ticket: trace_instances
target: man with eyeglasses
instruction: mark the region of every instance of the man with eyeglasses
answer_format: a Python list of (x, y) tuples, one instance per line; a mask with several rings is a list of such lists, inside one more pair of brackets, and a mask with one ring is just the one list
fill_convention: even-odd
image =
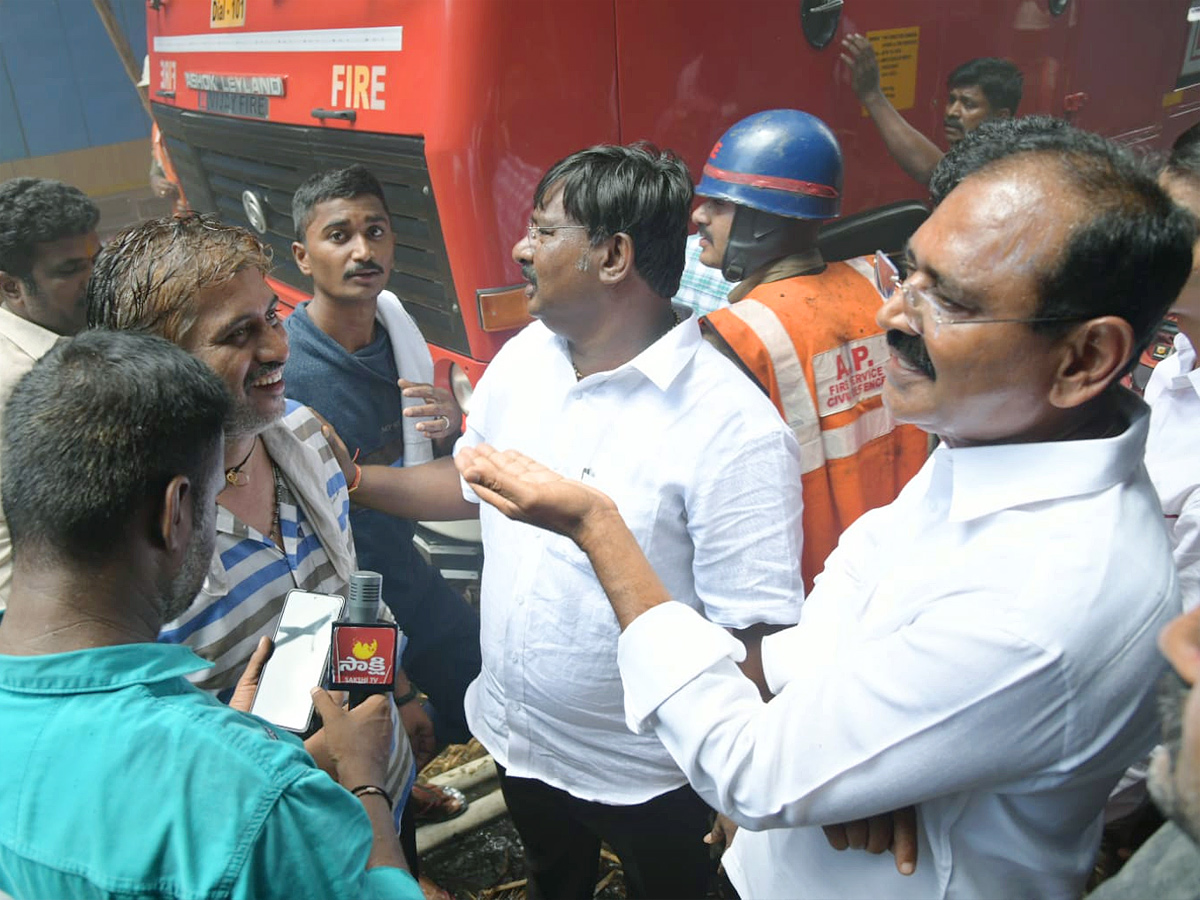
[[(536, 189), (529, 228), (513, 249), (535, 322), (503, 346), (478, 384), (459, 451), (485, 442), (539, 456), (563, 474), (596, 485), (613, 497), (675, 598), (755, 653), (762, 632), (798, 621), (803, 591), (796, 564), (801, 547), (799, 452), (794, 438), (763, 395), (701, 337), (695, 318), (674, 309), (670, 300), (679, 284), (692, 188), (687, 168), (675, 155), (646, 145), (592, 147), (552, 165)], [(470, 729), (499, 763), (505, 799), (525, 847), (530, 897), (592, 897), (602, 839), (620, 856), (629, 897), (704, 897), (716, 865), (703, 841), (711, 811), (655, 737), (627, 730), (617, 663), (618, 623), (586, 558), (569, 540), (510, 522), (488, 506), (479, 511), (486, 558), (481, 584), (482, 671), (466, 694)], [(413, 507), (423, 495), (441, 494), (474, 509), (452, 463), (436, 461), (408, 469), (362, 466), (356, 500), (403, 516), (440, 510)]]
[(700, 322), (708, 339), (756, 381), (794, 432), (801, 448), (804, 543), (802, 573), (809, 590), (842, 532), (865, 511), (890, 503), (926, 459), (927, 437), (916, 428), (897, 424), (881, 400), (887, 348), (882, 328), (875, 322), (881, 299), (868, 258), (826, 263), (817, 245), (820, 224), (841, 214), (842, 155), (836, 138), (822, 120), (798, 110), (780, 109), (757, 113), (735, 124), (722, 136), (707, 159), (697, 191), (704, 199), (693, 214), (702, 246), (701, 262), (720, 271), (734, 286), (729, 295), (732, 306), (711, 313)]
[[(1118, 383), (1189, 275), (1194, 225), (1126, 151), (1094, 135), (1064, 127), (1040, 137), (993, 133), (982, 140), (1008, 141), (952, 190), (908, 244), (909, 275), (878, 313), (890, 348), (884, 399), (896, 417), (942, 437), (942, 444), (892, 504), (864, 515), (846, 531), (806, 603), (801, 623), (762, 640), (762, 666), (771, 701), (737, 667), (741, 646), (676, 602), (637, 550), (616, 506), (600, 492), (514, 455), (482, 447), (460, 453), (459, 467), (484, 498), (509, 515), (570, 535), (594, 567), (622, 628), (618, 655), (629, 726), (658, 736), (704, 798), (741, 825), (724, 864), (742, 897), (1077, 897), (1092, 866), (1107, 795), (1126, 767), (1155, 742), (1154, 681), (1162, 666), (1154, 637), (1180, 610), (1179, 589), (1157, 498), (1142, 463), (1149, 410)], [(872, 854), (839, 854), (848, 842), (880, 854), (891, 841), (889, 811), (915, 804), (917, 868), (907, 847), (901, 867)]]

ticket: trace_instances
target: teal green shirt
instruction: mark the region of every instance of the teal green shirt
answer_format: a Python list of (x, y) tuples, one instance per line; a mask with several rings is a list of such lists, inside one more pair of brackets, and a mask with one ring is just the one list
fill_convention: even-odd
[(414, 878), (398, 868), (365, 868), (371, 844), (371, 827), (361, 803), (317, 768), (296, 738), (254, 717), (234, 711), (189, 684), (183, 677), (208, 665), (184, 645), (132, 644), (34, 657), (0, 656), (0, 773), (0, 888), (17, 898), (110, 897), (213, 898), (422, 898)]

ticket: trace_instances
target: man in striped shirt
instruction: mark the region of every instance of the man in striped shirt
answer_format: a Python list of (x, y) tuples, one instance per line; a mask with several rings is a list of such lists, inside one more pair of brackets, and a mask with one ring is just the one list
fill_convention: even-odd
[[(205, 362), (224, 380), (233, 398), (233, 410), (225, 430), (225, 488), (217, 499), (216, 546), (203, 587), (190, 608), (163, 626), (159, 641), (185, 644), (214, 665), (192, 676), (194, 684), (227, 700), (262, 635), (273, 636), (287, 593), (292, 589), (345, 595), (357, 561), (348, 520), (348, 487), (316, 417), (308, 408), (285, 399), (282, 372), (289, 351), (277, 309), (278, 299), (265, 280), (271, 261), (266, 247), (249, 232), (204, 216), (156, 219), (128, 228), (113, 238), (98, 258), (88, 297), (89, 326), (154, 333), (170, 340)], [(408, 740), (399, 738), (387, 781), (399, 815), (415, 774)], [(408, 679), (397, 669), (396, 695), (410, 691)]]

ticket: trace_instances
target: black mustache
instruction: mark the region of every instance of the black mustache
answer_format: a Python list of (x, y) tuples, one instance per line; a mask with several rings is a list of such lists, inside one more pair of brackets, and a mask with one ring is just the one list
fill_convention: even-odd
[(946, 118), (944, 121), (944, 127), (951, 127), (962, 131), (962, 125), (961, 120), (954, 118)]
[(354, 269), (348, 272), (343, 276), (345, 280), (364, 274), (382, 274), (383, 268), (375, 264), (365, 264)]
[(936, 373), (932, 364), (923, 340), (920, 336), (907, 334), (898, 330), (889, 330), (886, 335), (886, 339), (889, 346), (896, 354), (932, 380), (936, 380)]
[(524, 263), (520, 265), (522, 276), (527, 282), (536, 287), (537, 283), (537, 276), (532, 264)]

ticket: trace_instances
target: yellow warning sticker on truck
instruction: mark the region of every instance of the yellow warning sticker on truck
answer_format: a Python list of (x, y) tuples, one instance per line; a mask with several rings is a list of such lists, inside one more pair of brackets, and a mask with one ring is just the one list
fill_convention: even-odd
[(220, 28), (239, 27), (245, 25), (246, 11), (246, 0), (211, 0), (210, 15), (210, 28)]
[[(866, 34), (876, 54), (880, 71), (880, 83), (883, 92), (897, 110), (911, 109), (915, 102), (915, 96), (919, 39), (919, 25), (905, 28), (873, 31)], [(865, 108), (862, 115), (867, 115)]]

